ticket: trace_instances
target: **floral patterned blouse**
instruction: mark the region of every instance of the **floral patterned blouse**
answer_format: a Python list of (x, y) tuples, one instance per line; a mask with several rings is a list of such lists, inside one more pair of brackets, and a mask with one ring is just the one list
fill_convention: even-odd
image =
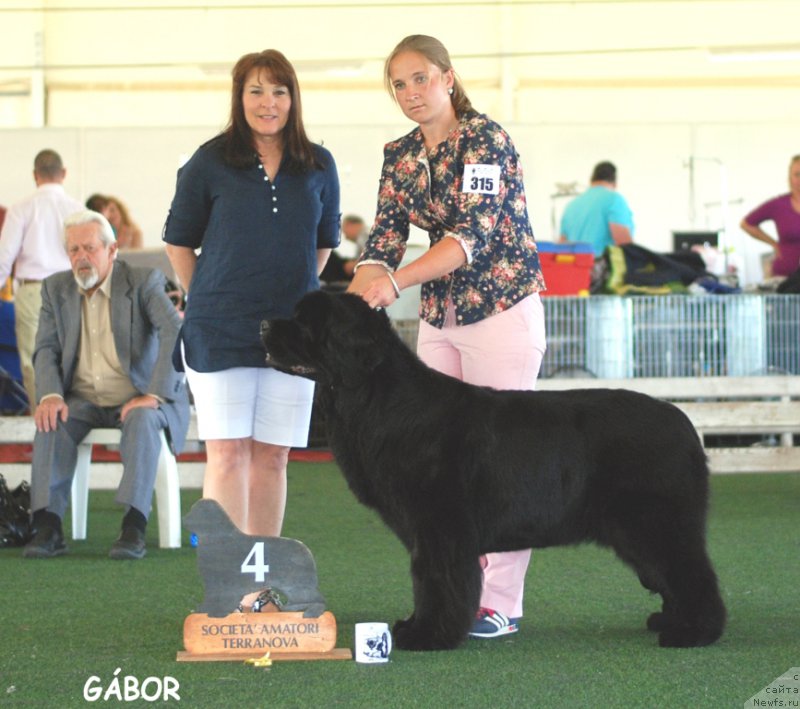
[(359, 264), (380, 264), (393, 271), (397, 269), (405, 253), (410, 223), (427, 231), (432, 245), (447, 237), (457, 239), (467, 255), (467, 263), (448, 275), (422, 284), (420, 317), (435, 327), (443, 327), (449, 302), (453, 301), (458, 325), (475, 323), (507, 309), (531, 294), (545, 289), (536, 246), (528, 215), (521, 168), (516, 150), (508, 134), (497, 124), (484, 115), (472, 112), (464, 116), (446, 140), (427, 153), (420, 128), (386, 145), (378, 198), (376, 219)]

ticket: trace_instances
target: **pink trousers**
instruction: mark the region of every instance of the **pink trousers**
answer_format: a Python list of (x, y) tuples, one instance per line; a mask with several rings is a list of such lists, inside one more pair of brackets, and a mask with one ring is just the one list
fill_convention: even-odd
[[(471, 325), (455, 326), (455, 309), (450, 305), (444, 327), (440, 330), (421, 320), (417, 347), (420, 358), (432, 368), (466, 382), (500, 389), (533, 390), (546, 348), (544, 310), (538, 293), (524, 299), (508, 310)], [(511, 618), (521, 618), (525, 576), (531, 553), (530, 549), (521, 551), (487, 554), (480, 559), (483, 570), (483, 585), (480, 606), (499, 611)]]

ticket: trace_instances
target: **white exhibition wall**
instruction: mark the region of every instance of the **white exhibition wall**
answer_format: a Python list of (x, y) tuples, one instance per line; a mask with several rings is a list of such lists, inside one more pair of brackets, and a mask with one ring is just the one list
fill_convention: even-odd
[(240, 55), (270, 46), (282, 50), (297, 68), (308, 134), (331, 149), (340, 169), (343, 211), (372, 216), (384, 143), (412, 128), (382, 89), (383, 59), (402, 36), (423, 31), (443, 40), (475, 106), (503, 124), (515, 140), (523, 161), (530, 212), (537, 238), (550, 239), (567, 198), (554, 196), (558, 183), (585, 185), (594, 163), (609, 158), (619, 167), (619, 188), (633, 208), (638, 242), (657, 251), (671, 249), (671, 229), (726, 229), (727, 242), (746, 263), (746, 281), (759, 280), (762, 246), (742, 233), (737, 225), (748, 209), (785, 190), (789, 157), (799, 153), (800, 79), (800, 0), (423, 0), (407, 4), (384, 0), (259, 1), (191, 0), (157, 3), (147, 0), (20, 0), (0, 4), (0, 160), (0, 204), (8, 205), (32, 190), (32, 157), (44, 146), (60, 150), (69, 169), (67, 188), (82, 200), (95, 190), (120, 196), (143, 228), (147, 245), (158, 246), (178, 166), (198, 145), (218, 132), (228, 118), (230, 69)]
[[(727, 241), (746, 262), (746, 280), (759, 280), (759, 255), (765, 250), (737, 228), (743, 215), (763, 200), (786, 190), (789, 157), (800, 151), (796, 121), (757, 123), (690, 123), (506, 124), (522, 158), (531, 217), (538, 240), (553, 239), (553, 221), (557, 221), (568, 198), (556, 196), (556, 183), (578, 183), (579, 189), (584, 188), (593, 164), (602, 159), (614, 160), (619, 170), (619, 187), (634, 211), (637, 242), (656, 251), (671, 250), (671, 229), (717, 229), (727, 226)], [(48, 146), (60, 152), (68, 169), (66, 189), (82, 201), (94, 191), (120, 196), (143, 229), (147, 246), (157, 246), (174, 188), (176, 169), (202, 143), (220, 128), (145, 128), (74, 128), (14, 129), (0, 131), (0, 153), (4, 169), (0, 173), (0, 204), (8, 205), (33, 190), (32, 161), (37, 151)], [(384, 143), (410, 129), (410, 124), (371, 126), (307, 125), (311, 139), (326, 144), (337, 160), (342, 188), (342, 210), (372, 218)], [(722, 206), (728, 200), (727, 215)]]

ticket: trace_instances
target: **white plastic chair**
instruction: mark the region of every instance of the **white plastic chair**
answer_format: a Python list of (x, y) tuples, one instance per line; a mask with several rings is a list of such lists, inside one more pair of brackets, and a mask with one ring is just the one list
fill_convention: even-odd
[[(176, 459), (169, 446), (163, 429), (160, 433), (161, 445), (154, 491), (156, 499), (159, 531), (159, 544), (161, 548), (181, 548), (180, 484)], [(121, 430), (114, 428), (96, 428), (91, 430), (79, 445), (75, 472), (71, 492), (72, 538), (76, 540), (86, 539), (89, 482), (89, 474), (92, 452), (92, 444), (119, 445), (121, 438)]]

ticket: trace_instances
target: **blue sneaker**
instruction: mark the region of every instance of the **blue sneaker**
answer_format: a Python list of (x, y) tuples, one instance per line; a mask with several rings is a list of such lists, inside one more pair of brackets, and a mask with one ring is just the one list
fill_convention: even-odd
[(509, 618), (503, 614), (492, 609), (481, 607), (476, 614), (476, 618), (471, 630), (469, 632), (469, 636), (479, 638), (493, 638), (514, 633), (519, 630), (519, 618)]

